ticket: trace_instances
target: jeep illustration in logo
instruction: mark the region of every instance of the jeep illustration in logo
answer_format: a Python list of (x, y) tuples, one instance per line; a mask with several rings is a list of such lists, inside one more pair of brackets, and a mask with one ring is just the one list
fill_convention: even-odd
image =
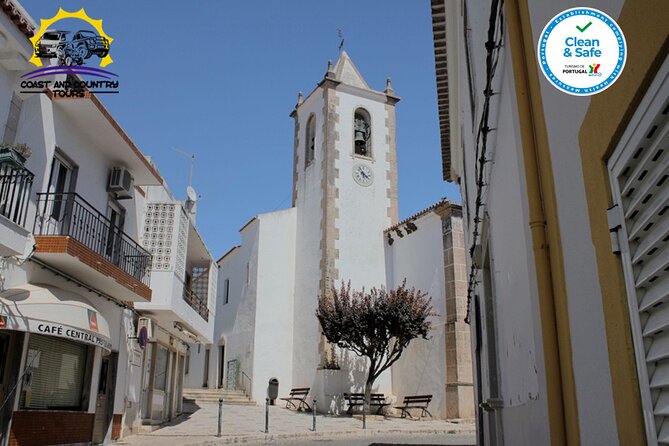
[[(20, 87), (22, 93), (46, 93), (58, 97), (85, 98), (88, 94), (109, 93), (118, 93), (119, 82), (117, 74), (104, 68), (113, 62), (109, 51), (114, 39), (104, 32), (101, 19), (92, 19), (83, 8), (77, 11), (66, 11), (60, 8), (54, 17), (40, 20), (39, 28), (30, 39), (33, 49), (30, 61), (36, 68), (21, 75)], [(75, 20), (80, 21), (68, 30), (67, 25), (73, 24)], [(67, 24), (57, 24), (62, 20), (68, 20)], [(86, 61), (97, 55), (96, 60)]]
[(36, 41), (34, 49), (36, 56), (42, 58), (57, 58), (60, 65), (72, 66), (73, 64), (81, 65), (93, 55), (97, 55), (101, 59), (108, 55), (110, 41), (106, 38), (100, 36), (93, 31), (81, 30), (75, 32), (56, 30), (48, 30)]

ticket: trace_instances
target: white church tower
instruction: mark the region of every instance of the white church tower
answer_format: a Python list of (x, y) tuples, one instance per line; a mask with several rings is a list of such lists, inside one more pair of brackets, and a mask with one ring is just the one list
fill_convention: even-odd
[[(295, 122), (292, 208), (257, 215), (240, 229), (241, 243), (219, 259), (219, 308), (215, 325), (215, 345), (201, 353), (191, 352), (192, 363), (216, 365), (195, 373), (194, 384), (198, 384), (203, 374), (218, 387), (243, 388), (255, 401), (264, 401), (268, 379), (278, 378), (282, 396), (294, 387), (311, 387), (310, 397), (318, 400), (319, 411), (342, 410), (341, 394), (356, 389), (362, 391), (366, 378), (364, 361), (350, 352), (339, 352), (324, 341), (316, 315), (318, 296), (331, 291), (331, 285), (350, 280), (355, 289), (385, 286), (387, 282), (384, 230), (397, 223), (397, 172), (395, 134), (395, 104), (400, 100), (393, 94), (389, 79), (383, 92), (370, 89), (347, 54), (343, 51), (334, 67), (330, 62), (325, 76), (311, 93), (303, 98), (301, 93), (292, 115)], [(391, 380), (388, 372), (377, 380), (379, 392), (391, 394)], [(340, 370), (334, 370), (332, 356), (334, 351)]]
[[(331, 285), (350, 280), (354, 289), (386, 286), (383, 231), (398, 221), (395, 105), (400, 99), (394, 95), (389, 79), (383, 92), (372, 90), (360, 74), (344, 50), (333, 68), (331, 61), (324, 78), (306, 98), (299, 95), (297, 105), (291, 115), (295, 121), (293, 193), (293, 206), (296, 211), (296, 226), (293, 353), (293, 386), (312, 386), (312, 392), (326, 402), (329, 395), (350, 391), (352, 383), (364, 383), (359, 360), (350, 353), (338, 354), (341, 370), (337, 372), (323, 370), (330, 349), (319, 334), (320, 330), (315, 314), (318, 295), (329, 292)], [(379, 390), (390, 394), (390, 379), (381, 377)]]

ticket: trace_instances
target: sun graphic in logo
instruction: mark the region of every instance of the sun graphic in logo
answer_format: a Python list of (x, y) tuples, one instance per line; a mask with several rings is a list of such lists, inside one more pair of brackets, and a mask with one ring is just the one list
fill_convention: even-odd
[[(101, 60), (99, 66), (104, 67), (113, 62), (109, 52), (109, 48), (114, 39), (104, 33), (101, 19), (96, 20), (89, 17), (83, 8), (75, 12), (69, 12), (59, 8), (58, 13), (53, 18), (40, 20), (40, 29), (30, 40), (34, 49), (33, 55), (29, 61), (38, 67), (42, 66), (42, 57), (50, 58), (57, 57), (62, 65), (82, 65), (84, 61), (94, 54), (99, 56)], [(75, 33), (70, 33), (66, 31), (51, 31), (50, 27), (58, 21), (71, 18), (78, 19), (90, 24), (97, 31), (98, 35), (91, 31), (79, 31)]]

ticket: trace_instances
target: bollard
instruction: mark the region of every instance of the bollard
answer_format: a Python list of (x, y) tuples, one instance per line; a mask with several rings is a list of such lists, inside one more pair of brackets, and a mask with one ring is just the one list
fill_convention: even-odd
[(217, 437), (221, 437), (222, 435), (222, 409), (223, 399), (219, 399), (218, 421)]
[(269, 431), (269, 409), (270, 399), (268, 398), (266, 398), (266, 402), (265, 421), (265, 433), (268, 433)]
[(315, 433), (316, 430), (316, 409), (317, 401), (315, 398), (313, 401), (313, 411), (312, 424), (312, 428)]
[(363, 425), (362, 428), (365, 429), (366, 429), (366, 403), (363, 403), (362, 418)]

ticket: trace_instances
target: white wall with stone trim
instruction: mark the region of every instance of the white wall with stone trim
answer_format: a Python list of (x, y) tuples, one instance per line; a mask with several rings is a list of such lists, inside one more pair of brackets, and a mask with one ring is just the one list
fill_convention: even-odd
[[(297, 174), (296, 216), (295, 261), (294, 273), (295, 277), (294, 293), (293, 320), (297, 322), (294, 327), (292, 356), (293, 370), (292, 381), (295, 387), (311, 387), (314, 382), (314, 374), (320, 360), (319, 351), (319, 325), (314, 315), (319, 289), (321, 252), (320, 245), (322, 235), (321, 220), (321, 202), (323, 194), (321, 183), (323, 178), (322, 163), (324, 155), (323, 146), (325, 137), (323, 112), (324, 102), (322, 88), (319, 87), (305, 99), (304, 103), (298, 108), (296, 118), (299, 122)], [(305, 167), (306, 134), (308, 118), (313, 114), (316, 120), (315, 147), (315, 159)]]
[(446, 315), (444, 278), (444, 256), (441, 247), (443, 242), (441, 217), (432, 211), (413, 221), (419, 229), (409, 235), (401, 228), (405, 237), (400, 238), (394, 231), (389, 232), (395, 241), (392, 245), (386, 244), (386, 252), (391, 268), (388, 274), (388, 288), (399, 287), (405, 279), (407, 287), (418, 289), (429, 294), (434, 311), (437, 315), (430, 318), (432, 329), (427, 340), (420, 338), (413, 340), (398, 361), (392, 366), (392, 384), (393, 394), (401, 401), (404, 396), (429, 394), (434, 395), (429, 410), (436, 417), (445, 419), (446, 413), (445, 388), (446, 366), (445, 325)]

